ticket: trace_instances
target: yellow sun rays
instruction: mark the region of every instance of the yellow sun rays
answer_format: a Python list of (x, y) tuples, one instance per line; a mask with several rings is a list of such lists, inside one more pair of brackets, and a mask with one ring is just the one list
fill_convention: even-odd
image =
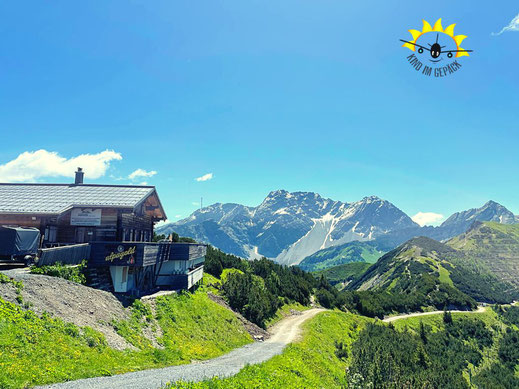
[[(416, 46), (412, 43), (416, 43), (417, 39), (424, 34), (430, 32), (440, 32), (445, 34), (451, 37), (454, 41), (457, 47), (457, 50), (465, 50), (460, 47), (461, 42), (468, 36), (462, 35), (454, 35), (454, 30), (455, 24), (450, 25), (444, 29), (442, 26), (442, 20), (440, 17), (432, 27), (426, 20), (423, 20), (423, 26), (422, 31), (417, 30), (413, 29), (407, 31), (412, 35), (413, 40), (408, 43), (404, 43), (402, 47), (406, 47), (415, 52)], [(468, 52), (464, 51), (459, 51), (456, 53), (456, 57), (469, 56)]]

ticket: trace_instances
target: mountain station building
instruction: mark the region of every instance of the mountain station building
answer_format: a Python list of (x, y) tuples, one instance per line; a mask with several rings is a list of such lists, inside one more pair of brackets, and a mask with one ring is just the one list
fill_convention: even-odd
[(42, 235), (43, 247), (49, 247), (66, 244), (85, 243), (96, 241), (125, 241), (148, 242), (152, 241), (154, 223), (167, 219), (155, 188), (151, 186), (110, 185), (83, 184), (83, 170), (77, 169), (75, 184), (0, 184), (0, 225), (9, 225), (38, 228)]
[(0, 226), (31, 227), (39, 229), (41, 236), (38, 265), (45, 265), (61, 262), (67, 264), (77, 264), (86, 258), (89, 272), (92, 276), (92, 286), (116, 292), (141, 295), (158, 288), (190, 289), (202, 279), (206, 248), (204, 244), (176, 243), (168, 242), (152, 243), (155, 222), (166, 220), (166, 215), (154, 186), (83, 184), (84, 172), (79, 167), (73, 184), (0, 184)]

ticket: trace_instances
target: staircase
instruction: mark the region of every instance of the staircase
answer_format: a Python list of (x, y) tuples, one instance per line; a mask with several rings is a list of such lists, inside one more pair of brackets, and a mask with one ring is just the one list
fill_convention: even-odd
[(113, 286), (111, 277), (110, 272), (108, 267), (88, 267), (86, 271), (87, 285), (94, 288), (110, 292), (113, 292)]

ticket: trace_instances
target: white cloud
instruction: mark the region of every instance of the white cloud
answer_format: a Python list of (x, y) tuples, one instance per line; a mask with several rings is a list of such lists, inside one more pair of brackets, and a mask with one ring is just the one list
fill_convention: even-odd
[(444, 215), (436, 213), (430, 212), (419, 212), (413, 216), (412, 220), (421, 226), (438, 224), (440, 222), (444, 220)]
[(143, 169), (139, 168), (131, 173), (128, 177), (131, 180), (133, 180), (137, 178), (148, 177), (152, 177), (157, 174), (157, 171), (151, 170), (153, 171), (147, 171)]
[(52, 152), (42, 149), (41, 150), (24, 152), (20, 154), (14, 159), (4, 164), (0, 165), (0, 182), (33, 182), (43, 177), (74, 177), (77, 167), (82, 167), (87, 179), (95, 179), (105, 175), (112, 161), (121, 160), (122, 158), (121, 154), (109, 149), (96, 154), (82, 154), (68, 159), (59, 155), (57, 152)]
[(197, 182), (201, 182), (211, 180), (213, 177), (213, 173), (209, 173), (195, 179)]
[(157, 222), (154, 224), (154, 228), (156, 229), (163, 226), (167, 224), (171, 222), (169, 221), (171, 220), (167, 219), (163, 221), (162, 220)]
[(502, 30), (498, 33), (492, 33), (492, 35), (496, 36), (501, 34), (507, 31), (519, 31), (519, 14), (516, 16), (515, 16), (513, 20), (506, 26), (502, 28)]
[(198, 202), (192, 202), (192, 205), (195, 206), (200, 206), (200, 203)]
[(179, 219), (180, 217), (181, 219), (182, 215), (178, 214), (174, 216), (176, 217), (175, 218)]

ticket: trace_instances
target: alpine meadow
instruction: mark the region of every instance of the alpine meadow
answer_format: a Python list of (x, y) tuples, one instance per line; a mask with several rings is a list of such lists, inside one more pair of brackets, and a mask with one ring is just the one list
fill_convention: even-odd
[(307, 1), (170, 0), (74, 2), (73, 0), (0, 2), (0, 319), (0, 389), (519, 389), (519, 136), (519, 50), (519, 8), (517, 2), (400, 1), (397, 6), (389, 2)]

